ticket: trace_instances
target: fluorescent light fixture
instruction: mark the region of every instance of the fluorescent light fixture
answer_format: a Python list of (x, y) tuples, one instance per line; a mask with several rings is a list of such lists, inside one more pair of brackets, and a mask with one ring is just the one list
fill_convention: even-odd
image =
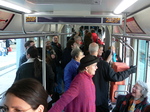
[(22, 12), (29, 13), (31, 13), (31, 10), (21, 7), (17, 5), (13, 4), (12, 3), (1, 0), (0, 1), (0, 5), (6, 7), (16, 10), (18, 10)]
[(115, 14), (118, 14), (122, 12), (136, 2), (138, 0), (123, 0), (114, 11)]

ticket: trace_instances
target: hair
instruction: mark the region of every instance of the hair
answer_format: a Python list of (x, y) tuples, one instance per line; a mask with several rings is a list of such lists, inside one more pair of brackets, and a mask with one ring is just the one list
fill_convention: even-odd
[(57, 36), (59, 39), (59, 36), (57, 35), (53, 35), (53, 37)]
[(32, 46), (27, 49), (27, 54), (29, 54), (31, 58), (35, 58), (34, 61), (34, 73), (35, 77), (39, 77), (41, 75), (42, 69), (42, 65), (38, 58), (39, 55), (38, 50), (36, 47)]
[(80, 39), (81, 41), (81, 37), (77, 35), (74, 36), (74, 41), (76, 41)]
[(91, 33), (95, 33), (95, 30), (93, 29), (92, 28)]
[(104, 48), (104, 45), (100, 44), (98, 44), (100, 49), (101, 47)]
[(148, 89), (147, 84), (146, 83), (141, 81), (137, 81), (136, 84), (140, 85), (142, 88), (141, 92), (144, 98), (147, 97)]
[(94, 42), (90, 44), (89, 47), (89, 53), (91, 54), (95, 52), (98, 52), (99, 46), (97, 43)]
[(74, 59), (79, 56), (79, 53), (82, 52), (80, 49), (76, 48), (72, 50), (71, 53), (72, 58)]
[(71, 49), (71, 47), (74, 43), (76, 41), (72, 40), (69, 40), (66, 45), (68, 45), (66, 47)]
[(32, 40), (27, 41), (24, 45), (25, 47), (25, 48), (30, 46), (30, 43), (35, 42)]
[(23, 79), (16, 82), (6, 91), (5, 96), (10, 93), (23, 100), (30, 105), (33, 110), (37, 109), (40, 106), (38, 105), (43, 105), (44, 107), (44, 112), (47, 112), (47, 105), (48, 107), (47, 101), (48, 95), (44, 88), (41, 84), (41, 83), (34, 79), (30, 78), (25, 78), (27, 79)]

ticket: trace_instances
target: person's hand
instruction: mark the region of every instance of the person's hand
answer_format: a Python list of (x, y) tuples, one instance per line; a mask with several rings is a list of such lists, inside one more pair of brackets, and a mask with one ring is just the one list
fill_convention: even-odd
[(137, 66), (135, 66), (131, 65), (129, 69), (131, 73), (136, 73), (137, 71)]

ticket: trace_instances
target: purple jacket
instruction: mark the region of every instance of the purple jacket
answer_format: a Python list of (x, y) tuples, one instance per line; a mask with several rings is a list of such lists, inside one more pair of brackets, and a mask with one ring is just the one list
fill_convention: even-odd
[(94, 84), (92, 80), (92, 75), (87, 74), (89, 73), (83, 72), (81, 73), (79, 73), (73, 80), (70, 86), (70, 87), (61, 97), (48, 112), (62, 112), (62, 111), (65, 107), (65, 112), (95, 112), (95, 88)]

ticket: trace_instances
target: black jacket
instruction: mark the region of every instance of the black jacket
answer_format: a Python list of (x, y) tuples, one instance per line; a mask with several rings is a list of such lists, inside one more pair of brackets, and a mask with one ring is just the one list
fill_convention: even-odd
[(116, 72), (110, 67), (108, 63), (102, 60), (100, 60), (97, 65), (98, 67), (98, 69), (97, 69), (95, 74), (93, 78), (94, 84), (95, 82), (96, 92), (96, 106), (102, 105), (104, 108), (108, 108), (108, 97), (109, 85), (109, 81), (115, 81), (113, 82), (120, 81), (121, 81), (127, 78), (132, 73), (129, 68), (128, 70), (121, 72)]
[[(42, 79), (42, 73), (41, 76), (37, 77), (34, 76), (34, 63), (32, 62), (30, 63), (26, 63), (20, 66), (17, 71), (16, 74), (15, 82), (16, 81), (17, 81), (21, 79), (28, 78), (32, 78), (36, 79), (40, 82), (42, 83), (43, 82)], [(52, 66), (46, 65), (46, 89), (48, 93), (48, 94), (52, 94), (53, 93), (54, 81), (54, 74), (51, 67)]]

